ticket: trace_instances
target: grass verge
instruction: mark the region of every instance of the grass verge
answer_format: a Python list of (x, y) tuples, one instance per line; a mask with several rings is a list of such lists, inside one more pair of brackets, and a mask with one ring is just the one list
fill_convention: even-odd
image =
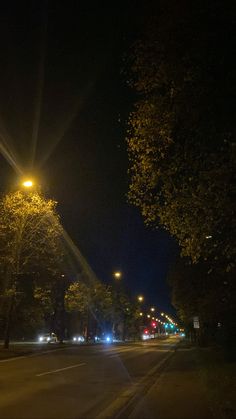
[(207, 349), (198, 348), (197, 353), (198, 361), (200, 365), (200, 377), (203, 385), (210, 400), (213, 410), (213, 414), (217, 417), (224, 419), (232, 419), (236, 418), (236, 379), (235, 381), (236, 373), (236, 362), (226, 362), (222, 351), (218, 348), (205, 348)]

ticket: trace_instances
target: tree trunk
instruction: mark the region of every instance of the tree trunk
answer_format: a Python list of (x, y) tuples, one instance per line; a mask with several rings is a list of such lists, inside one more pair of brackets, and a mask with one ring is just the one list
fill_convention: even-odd
[(4, 336), (4, 343), (3, 347), (6, 349), (8, 349), (9, 348), (10, 336), (11, 325), (13, 309), (14, 305), (14, 296), (13, 294), (10, 298), (9, 308), (8, 309), (6, 322)]
[(87, 311), (86, 327), (86, 342), (90, 341), (89, 340), (90, 334), (90, 313), (89, 306), (88, 304)]

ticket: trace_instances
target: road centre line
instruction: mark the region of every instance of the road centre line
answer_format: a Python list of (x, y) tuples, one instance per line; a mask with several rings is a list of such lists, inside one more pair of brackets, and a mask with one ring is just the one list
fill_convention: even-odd
[(37, 377), (39, 377), (47, 375), (56, 373), (67, 370), (75, 368), (86, 365), (86, 363), (79, 363), (81, 364), (77, 364), (62, 368), (50, 371), (44, 372), (45, 373), (36, 374)]

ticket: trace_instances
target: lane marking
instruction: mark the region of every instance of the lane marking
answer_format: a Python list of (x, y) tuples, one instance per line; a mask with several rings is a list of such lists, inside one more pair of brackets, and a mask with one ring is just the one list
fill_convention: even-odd
[(86, 363), (79, 363), (81, 364), (77, 364), (62, 368), (58, 369), (45, 372), (44, 373), (36, 374), (37, 377), (43, 376), (56, 373), (67, 370), (75, 368), (86, 365)]
[(16, 356), (18, 357), (5, 358), (7, 359), (0, 360), (0, 363), (3, 363), (12, 361), (20, 359), (27, 358), (27, 356)]
[[(146, 356), (148, 355), (149, 357), (150, 353), (141, 351), (138, 353), (133, 353), (133, 357), (138, 357), (142, 355)], [(119, 352), (115, 354), (111, 354), (107, 356), (110, 358), (115, 358), (120, 357), (123, 353), (124, 352)], [(166, 352), (164, 353), (174, 352), (174, 350), (160, 349), (162, 350), (157, 350), (154, 352)]]

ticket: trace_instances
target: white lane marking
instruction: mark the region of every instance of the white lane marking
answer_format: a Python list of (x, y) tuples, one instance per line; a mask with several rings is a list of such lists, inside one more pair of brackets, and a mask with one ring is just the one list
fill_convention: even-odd
[(0, 363), (3, 363), (12, 361), (20, 359), (27, 358), (27, 356), (16, 356), (18, 357), (13, 357), (1, 360), (0, 359)]
[(107, 348), (100, 351), (102, 353), (107, 354), (117, 352), (117, 353), (120, 352), (126, 352), (130, 351), (137, 350), (137, 347), (120, 348), (116, 347), (118, 348)]
[(37, 378), (38, 377), (51, 374), (59, 372), (70, 369), (78, 367), (85, 365), (87, 364), (85, 363), (82, 363), (73, 365), (67, 367), (54, 370), (45, 372), (44, 373), (36, 374)]
[[(141, 355), (149, 355), (149, 353), (147, 352), (141, 351), (141, 349), (138, 353), (133, 352), (133, 356), (135, 357), (136, 355), (137, 357)], [(116, 358), (123, 354), (123, 352), (117, 352), (116, 354), (111, 354), (107, 356), (110, 358)], [(162, 349), (154, 351), (157, 352), (174, 352), (174, 350), (170, 349), (171, 350), (167, 349)]]

